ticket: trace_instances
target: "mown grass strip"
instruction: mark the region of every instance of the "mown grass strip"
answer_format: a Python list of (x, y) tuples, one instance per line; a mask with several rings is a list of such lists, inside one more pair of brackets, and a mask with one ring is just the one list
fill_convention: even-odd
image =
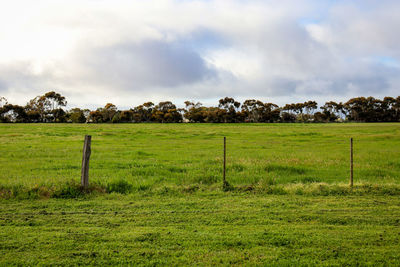
[(323, 266), (364, 266), (397, 265), (400, 259), (399, 251), (400, 247), (400, 197), (387, 195), (349, 195), (345, 197), (338, 195), (323, 196), (258, 194), (250, 194), (243, 192), (203, 191), (199, 190), (189, 195), (185, 193), (152, 194), (134, 193), (125, 195), (113, 193), (78, 199), (18, 200), (0, 200), (0, 246), (1, 252), (0, 265), (83, 265), (88, 266), (121, 265), (207, 266), (214, 265)]

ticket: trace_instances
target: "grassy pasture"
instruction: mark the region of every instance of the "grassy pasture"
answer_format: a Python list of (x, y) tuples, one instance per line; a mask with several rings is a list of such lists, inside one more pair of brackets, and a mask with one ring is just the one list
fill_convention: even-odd
[(322, 196), (268, 195), (226, 192), (198, 192), (191, 194), (179, 194), (149, 195), (138, 193), (128, 195), (110, 194), (87, 199), (73, 200), (58, 199), (38, 200), (0, 200), (0, 266), (21, 265), (93, 265), (97, 266), (112, 265), (178, 266), (221, 265), (314, 266), (397, 266), (400, 261), (400, 200), (398, 196)]
[[(0, 266), (21, 265), (168, 265), (256, 265), (279, 266), (397, 266), (400, 261), (400, 124), (178, 124), (108, 124), (86, 125), (50, 124), (0, 124), (0, 262)], [(94, 184), (111, 188), (120, 186), (119, 181), (126, 181), (132, 188), (129, 194), (92, 194), (72, 199), (37, 199), (28, 195), (18, 198), (1, 197), (5, 189), (21, 187), (35, 192), (41, 188), (66, 187), (71, 180), (79, 181), (84, 134), (92, 134), (92, 155), (90, 165), (90, 180)], [(237, 189), (226, 192), (221, 191), (222, 177), (223, 136), (227, 136), (228, 150), (227, 179)], [(355, 188), (351, 191), (348, 186), (349, 168), (349, 137), (355, 138)]]
[(376, 184), (399, 183), (400, 165), (400, 124), (114, 124), (91, 124), (87, 125), (69, 124), (0, 124), (0, 185), (23, 185), (29, 187), (42, 184), (55, 184), (73, 179), (79, 181), (82, 155), (83, 138), (86, 133), (92, 135), (92, 155), (90, 165), (90, 181), (101, 183), (122, 179), (131, 183), (137, 188), (152, 188), (167, 185), (183, 186), (197, 184), (205, 186), (219, 184), (222, 178), (223, 136), (227, 136), (227, 179), (232, 185), (310, 183), (314, 182), (335, 183), (348, 183), (349, 171), (349, 138), (354, 137), (355, 182), (367, 182)]

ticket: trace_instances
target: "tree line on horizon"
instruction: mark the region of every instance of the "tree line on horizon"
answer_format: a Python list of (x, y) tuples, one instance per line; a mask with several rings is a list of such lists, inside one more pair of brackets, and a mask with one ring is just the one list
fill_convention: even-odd
[(196, 123), (240, 123), (244, 122), (255, 123), (302, 122), (400, 122), (400, 97), (386, 97), (382, 100), (372, 97), (358, 97), (349, 99), (346, 103), (330, 101), (319, 107), (317, 102), (309, 101), (302, 103), (287, 104), (281, 107), (273, 103), (265, 103), (259, 100), (249, 99), (241, 103), (229, 97), (220, 99), (217, 106), (211, 107), (203, 106), (200, 102), (184, 101), (185, 108), (178, 108), (170, 101), (159, 102), (156, 106), (153, 102), (147, 102), (127, 110), (118, 110), (114, 104), (108, 103), (103, 107), (94, 110), (75, 108), (65, 110), (67, 103), (66, 98), (58, 93), (52, 91), (31, 100), (24, 106), (14, 105), (8, 102), (6, 98), (0, 96), (0, 122), (6, 123), (10, 122), (25, 123), (63, 123), (67, 122), (76, 123), (138, 123), (142, 122), (175, 123), (185, 122)]

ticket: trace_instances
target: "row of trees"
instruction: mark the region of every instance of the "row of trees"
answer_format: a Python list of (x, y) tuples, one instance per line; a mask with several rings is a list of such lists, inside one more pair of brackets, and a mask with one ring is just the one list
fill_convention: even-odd
[(260, 123), (271, 122), (327, 122), (344, 121), (367, 122), (400, 122), (400, 98), (386, 97), (382, 100), (371, 97), (361, 97), (353, 98), (344, 103), (328, 102), (319, 107), (316, 101), (287, 104), (281, 107), (273, 103), (265, 103), (261, 101), (252, 99), (240, 103), (232, 98), (226, 97), (219, 100), (218, 106), (212, 107), (207, 107), (198, 102), (185, 101), (185, 108), (178, 108), (170, 101), (161, 102), (156, 105), (150, 101), (127, 110), (118, 110), (114, 104), (108, 103), (103, 107), (93, 111), (86, 109), (74, 108), (69, 110), (65, 110), (67, 102), (64, 96), (52, 91), (31, 100), (24, 106), (10, 104), (4, 97), (0, 97), (0, 122), (66, 122), (83, 123), (87, 122), (100, 123), (110, 122), (114, 123), (125, 122), (157, 122), (161, 123), (184, 122), (234, 123), (241, 122), (256, 122)]

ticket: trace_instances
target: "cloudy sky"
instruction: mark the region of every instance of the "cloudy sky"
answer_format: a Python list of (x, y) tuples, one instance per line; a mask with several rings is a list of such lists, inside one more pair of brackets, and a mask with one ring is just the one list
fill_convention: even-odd
[(99, 107), (110, 101), (120, 108), (132, 107), (147, 101), (170, 100), (181, 106), (185, 100), (194, 100), (213, 105), (220, 97), (230, 96), (242, 101), (250, 97), (279, 104), (309, 100), (316, 100), (322, 104), (327, 100), (341, 101), (356, 96), (400, 96), (400, 1), (396, 0), (278, 0), (249, 1), (241, 0), (145, 0), (0, 0), (0, 96), (6, 97), (12, 103), (24, 105), (30, 99), (53, 89), (67, 97), (70, 107)]

